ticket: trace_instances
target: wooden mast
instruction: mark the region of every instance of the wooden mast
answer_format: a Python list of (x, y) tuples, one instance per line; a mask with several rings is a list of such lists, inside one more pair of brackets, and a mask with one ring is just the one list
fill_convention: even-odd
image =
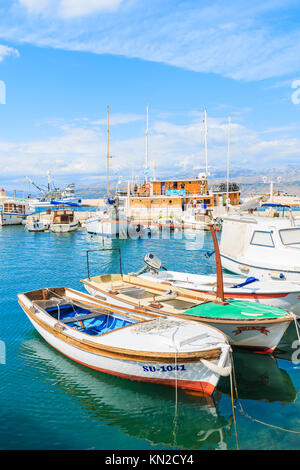
[(208, 157), (207, 140), (207, 136), (208, 132), (207, 127), (207, 111), (205, 108), (204, 115), (204, 135), (205, 153), (205, 168), (206, 178), (208, 178)]
[(107, 104), (107, 199), (109, 196), (109, 107)]
[(228, 122), (228, 136), (227, 155), (227, 189), (226, 202), (226, 206), (228, 209), (230, 200), (229, 197), (229, 176), (230, 158), (230, 142), (231, 134), (230, 136), (231, 128), (231, 118), (229, 115)]
[(215, 230), (213, 224), (211, 224), (210, 227), (210, 232), (213, 240), (215, 255), (217, 282), (216, 302), (221, 304), (225, 304), (228, 302), (225, 302), (224, 298), (224, 294), (223, 277), (221, 260), (218, 242), (216, 236)]
[(149, 166), (148, 159), (148, 122), (149, 106), (147, 106), (146, 115), (146, 123), (145, 142), (145, 181), (147, 184), (148, 180), (148, 164)]

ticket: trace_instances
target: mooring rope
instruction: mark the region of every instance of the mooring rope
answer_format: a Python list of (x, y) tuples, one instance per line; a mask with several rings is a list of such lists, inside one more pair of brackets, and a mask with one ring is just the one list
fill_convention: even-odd
[(236, 377), (235, 373), (234, 364), (232, 360), (233, 368), (233, 378), (236, 397), (236, 400), (239, 405), (239, 410), (240, 414), (249, 419), (260, 424), (279, 430), (290, 433), (296, 434), (300, 434), (300, 431), (297, 431), (288, 429), (259, 420), (249, 415), (243, 408), (240, 400), (238, 394)]
[(235, 375), (234, 371), (234, 367), (232, 351), (230, 351), (230, 359), (232, 366), (230, 372), (230, 387), (231, 399), (233, 418), (234, 426), (236, 441), (236, 447), (238, 451), (239, 449), (239, 444), (238, 437), (236, 420), (235, 411), (236, 406), (234, 402), (233, 389), (233, 375)]
[(173, 429), (172, 433), (174, 438), (173, 445), (176, 446), (177, 444), (177, 436), (176, 431), (177, 433), (178, 417), (178, 380), (177, 361), (177, 352), (178, 352), (176, 347), (174, 344), (175, 350), (174, 358), (175, 374), (175, 406), (173, 424)]

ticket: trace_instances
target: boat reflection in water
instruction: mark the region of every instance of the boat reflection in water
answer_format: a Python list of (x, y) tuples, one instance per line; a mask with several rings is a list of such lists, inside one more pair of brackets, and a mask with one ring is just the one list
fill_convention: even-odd
[[(230, 378), (221, 378), (213, 397), (203, 396), (196, 392), (177, 391), (177, 405), (175, 390), (171, 387), (140, 383), (100, 373), (75, 364), (55, 351), (40, 338), (34, 336), (31, 340), (21, 343), (20, 358), (26, 363), (26, 367), (33, 368), (36, 379), (54, 383), (59, 392), (68, 395), (86, 411), (89, 416), (100, 423), (117, 426), (128, 437), (134, 437), (148, 442), (152, 445), (183, 449), (235, 449), (235, 442), (231, 403)], [(235, 350), (233, 354), (235, 374), (239, 400), (264, 401), (268, 403), (278, 402), (283, 404), (296, 402), (297, 393), (289, 373), (278, 365), (278, 361), (274, 356), (257, 354), (242, 350)], [(290, 357), (295, 350), (287, 347), (298, 335), (291, 325), (276, 354), (279, 359), (287, 359), (281, 363), (287, 368), (294, 367)], [(110, 448), (117, 448), (112, 440)]]
[[(285, 363), (290, 370), (290, 368), (295, 369), (295, 368), (300, 369), (300, 343), (299, 339), (300, 331), (300, 321), (298, 318), (297, 323), (297, 330), (294, 322), (291, 323), (287, 329), (285, 334), (282, 338), (275, 351), (274, 350), (274, 355), (277, 359), (281, 359), (285, 361), (289, 361), (289, 364)], [(297, 331), (298, 328), (299, 334)]]
[[(89, 370), (77, 364), (72, 363), (66, 358), (55, 351), (40, 338), (35, 338), (22, 343), (21, 348), (21, 355), (27, 366), (35, 369), (35, 374), (41, 373), (39, 379), (54, 383), (56, 388), (69, 395), (82, 406), (93, 419), (98, 419), (110, 425), (118, 426), (126, 436), (135, 437), (148, 441), (153, 445), (159, 445), (184, 449), (229, 449), (228, 439), (232, 440), (232, 418), (230, 414), (226, 417), (221, 415), (212, 397), (178, 390), (176, 407), (175, 390), (171, 387), (135, 382)], [(117, 447), (111, 441), (111, 448)]]
[[(288, 403), (295, 402), (297, 398), (297, 393), (289, 374), (284, 370), (279, 367), (276, 358), (271, 355), (265, 355), (257, 354), (247, 351), (235, 350), (233, 354), (234, 365), (238, 396), (241, 399), (273, 402), (277, 401), (283, 403)], [(218, 390), (230, 396), (230, 381), (225, 378), (221, 377), (218, 386)]]

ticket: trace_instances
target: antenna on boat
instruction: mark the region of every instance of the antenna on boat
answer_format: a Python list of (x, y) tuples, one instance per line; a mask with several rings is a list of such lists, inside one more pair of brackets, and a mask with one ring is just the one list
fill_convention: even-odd
[(107, 199), (109, 196), (109, 107), (107, 104)]
[(215, 230), (213, 224), (210, 224), (210, 232), (213, 240), (215, 255), (216, 269), (217, 281), (216, 302), (217, 303), (224, 305), (227, 303), (224, 298), (223, 274), (222, 270), (222, 266), (219, 248), (218, 242), (216, 236)]

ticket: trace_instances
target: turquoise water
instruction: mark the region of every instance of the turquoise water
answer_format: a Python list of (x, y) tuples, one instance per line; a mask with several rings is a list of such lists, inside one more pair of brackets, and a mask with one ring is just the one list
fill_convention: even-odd
[[(44, 287), (67, 286), (84, 291), (81, 279), (87, 277), (86, 250), (101, 248), (100, 240), (90, 237), (82, 230), (69, 234), (27, 233), (21, 225), (0, 228), (1, 333), (0, 380), (0, 449), (107, 449), (151, 450), (170, 449), (235, 449), (236, 445), (229, 379), (221, 379), (213, 398), (206, 398), (179, 390), (177, 400), (174, 388), (134, 382), (102, 374), (74, 363), (47, 345), (34, 329), (17, 303), (17, 293)], [(300, 449), (300, 435), (265, 425), (254, 420), (300, 432), (300, 401), (297, 396), (300, 385), (300, 364), (291, 362), (291, 344), (297, 338), (295, 328), (292, 324), (281, 344), (276, 357), (238, 351), (233, 352), (239, 399), (236, 410), (237, 429), (240, 449)], [(208, 273), (214, 272), (213, 259), (205, 257), (204, 252), (212, 250), (212, 242), (208, 233), (203, 241), (150, 239), (107, 241), (105, 247), (121, 248), (123, 272), (137, 271), (143, 266), (142, 257), (151, 251), (161, 258), (163, 265), (172, 270)], [(91, 275), (119, 271), (119, 256), (117, 251), (90, 252)]]

